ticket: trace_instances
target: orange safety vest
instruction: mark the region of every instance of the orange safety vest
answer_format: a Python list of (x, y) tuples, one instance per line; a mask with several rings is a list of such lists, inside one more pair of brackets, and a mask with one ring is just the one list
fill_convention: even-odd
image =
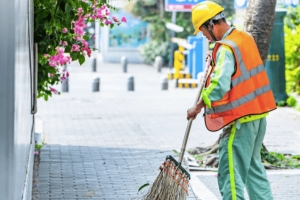
[[(205, 107), (205, 123), (208, 130), (213, 131), (217, 131), (234, 121), (242, 117), (249, 115), (262, 114), (276, 109), (276, 105), (267, 74), (262, 61), (256, 44), (253, 38), (245, 32), (234, 29), (225, 39), (217, 42), (213, 51), (213, 59), (216, 63), (216, 56), (218, 48), (223, 44), (229, 46), (232, 50), (235, 58), (236, 66), (236, 70), (231, 79), (231, 88), (224, 96), (221, 100), (212, 102), (212, 108)], [(206, 83), (206, 87), (211, 82), (209, 78)]]

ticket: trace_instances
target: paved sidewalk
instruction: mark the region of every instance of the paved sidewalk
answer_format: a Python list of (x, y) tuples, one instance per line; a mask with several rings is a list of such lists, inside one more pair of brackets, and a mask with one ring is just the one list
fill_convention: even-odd
[[(193, 105), (198, 89), (177, 89), (170, 85), (168, 91), (161, 91), (161, 75), (166, 74), (169, 69), (163, 69), (163, 73), (157, 73), (152, 66), (129, 64), (127, 74), (122, 73), (122, 68), (120, 64), (99, 64), (97, 73), (91, 71), (91, 62), (87, 62), (84, 66), (73, 65), (69, 67), (70, 74), (69, 87), (69, 93), (53, 96), (47, 103), (39, 99), (37, 117), (43, 121), (45, 144), (41, 150), (39, 163), (36, 167), (33, 190), (33, 199), (129, 199), (136, 196), (139, 186), (147, 182), (152, 183), (159, 171), (157, 169), (167, 154), (173, 154), (172, 150), (180, 148), (187, 123), (185, 118), (186, 110)], [(300, 138), (300, 116), (294, 110), (287, 108), (280, 108), (270, 114), (268, 118), (268, 132), (265, 139), (265, 144), (270, 150), (300, 154), (299, 142)], [(196, 193), (199, 199), (219, 199), (214, 173), (200, 173), (193, 173), (192, 185), (194, 192), (190, 190), (189, 199), (197, 199)], [(270, 177), (274, 193), (278, 194), (278, 199), (286, 199), (285, 197), (300, 199), (299, 189), (295, 186), (299, 185), (299, 172), (288, 177), (283, 173), (279, 173), (274, 176)], [(218, 138), (219, 132), (211, 133), (206, 130), (202, 117), (199, 116), (193, 124), (187, 148), (212, 144)], [(127, 82), (128, 74), (134, 75), (135, 81), (135, 91), (131, 92), (127, 91)], [(96, 93), (91, 92), (93, 79), (100, 76), (100, 92)], [(284, 182), (294, 187), (283, 186)], [(56, 87), (60, 89), (60, 84)]]

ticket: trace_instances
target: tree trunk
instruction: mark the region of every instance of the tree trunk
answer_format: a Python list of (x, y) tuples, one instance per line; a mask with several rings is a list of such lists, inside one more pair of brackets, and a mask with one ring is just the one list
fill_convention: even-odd
[(254, 37), (262, 59), (264, 63), (266, 62), (270, 40), (270, 38), (274, 22), (275, 14), (275, 12), (276, 0), (249, 0), (249, 3), (247, 8), (245, 21), (244, 24), (244, 30), (252, 34)]
[[(258, 48), (259, 52), (264, 64), (266, 63), (272, 30), (274, 23), (275, 14), (276, 0), (249, 0), (248, 7), (247, 6), (246, 16), (244, 24), (244, 30), (252, 34), (253, 35)], [(266, 147), (263, 145), (264, 149), (267, 151)]]

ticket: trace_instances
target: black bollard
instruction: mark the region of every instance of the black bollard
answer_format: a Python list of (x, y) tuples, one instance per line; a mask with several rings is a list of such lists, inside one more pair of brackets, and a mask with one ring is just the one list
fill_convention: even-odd
[(163, 61), (161, 56), (157, 56), (156, 55), (155, 60), (154, 66), (157, 72), (161, 72), (161, 68), (162, 68)]
[(168, 78), (165, 76), (164, 75), (161, 79), (161, 85), (162, 83), (161, 87), (162, 85), (162, 90), (168, 90)]
[(97, 70), (97, 60), (95, 57), (92, 62), (92, 72), (96, 72)]
[(134, 91), (134, 77), (133, 76), (129, 76), (128, 78), (128, 82), (127, 87), (128, 85), (128, 91)]
[(100, 90), (100, 78), (95, 78), (92, 85), (92, 91), (95, 92), (99, 92)]
[(66, 77), (66, 79), (62, 81), (62, 92), (69, 92), (69, 77)]
[(127, 71), (127, 67), (128, 61), (126, 56), (122, 56), (121, 59), (121, 63), (123, 70), (124, 73), (128, 72)]

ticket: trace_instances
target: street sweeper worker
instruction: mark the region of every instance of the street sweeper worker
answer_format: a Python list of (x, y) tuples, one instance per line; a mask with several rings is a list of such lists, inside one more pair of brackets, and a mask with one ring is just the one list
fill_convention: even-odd
[(207, 129), (211, 131), (217, 131), (223, 128), (219, 145), (219, 156), (218, 179), (219, 188), (224, 200), (244, 200), (244, 187), (246, 187), (251, 200), (269, 200), (273, 199), (269, 182), (263, 165), (261, 161), (260, 151), (266, 130), (266, 117), (270, 111), (276, 109), (276, 104), (274, 98), (265, 69), (257, 47), (253, 37), (248, 33), (236, 29), (228, 25), (225, 19), (223, 12), (224, 8), (214, 2), (208, 1), (204, 1), (195, 6), (192, 11), (192, 20), (195, 30), (195, 35), (201, 31), (208, 40), (217, 42), (212, 52), (212, 72), (207, 79), (206, 84), (201, 94), (203, 100), (199, 100), (194, 107), (190, 108), (187, 112), (187, 119), (194, 118), (199, 114), (204, 106), (204, 118)]

